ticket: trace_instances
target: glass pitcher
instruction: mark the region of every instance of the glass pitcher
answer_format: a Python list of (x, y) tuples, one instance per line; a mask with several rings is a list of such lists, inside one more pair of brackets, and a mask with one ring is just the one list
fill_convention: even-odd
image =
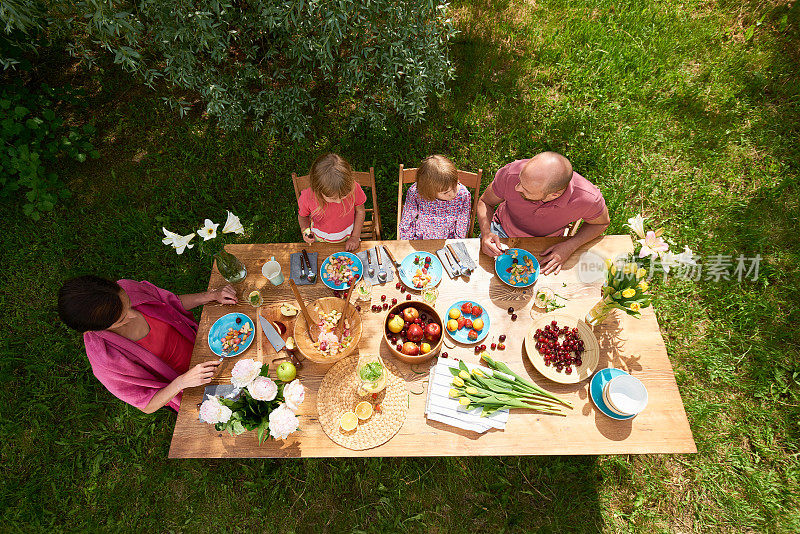
[(247, 275), (247, 271), (243, 263), (237, 258), (223, 249), (214, 255), (219, 272), (227, 281), (233, 284), (240, 282), (245, 279)]

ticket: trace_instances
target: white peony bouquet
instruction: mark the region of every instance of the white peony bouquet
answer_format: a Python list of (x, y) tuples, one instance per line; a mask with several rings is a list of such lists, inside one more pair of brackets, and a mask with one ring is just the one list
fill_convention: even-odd
[(295, 414), (304, 400), (305, 394), (304, 388), (298, 379), (286, 384), (279, 380), (275, 381), (268, 377), (268, 366), (252, 359), (242, 359), (236, 363), (232, 371), (231, 383), (240, 390), (238, 396), (232, 399), (210, 396), (201, 404), (199, 412), (201, 421), (215, 425), (216, 430), (226, 430), (232, 435), (237, 435), (247, 431), (257, 431), (260, 444), (271, 435), (275, 439), (285, 439), (299, 427), (299, 421)]

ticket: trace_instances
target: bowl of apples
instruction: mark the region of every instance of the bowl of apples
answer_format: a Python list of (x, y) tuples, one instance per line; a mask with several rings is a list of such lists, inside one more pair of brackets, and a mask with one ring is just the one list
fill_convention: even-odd
[(385, 320), (383, 337), (391, 353), (397, 358), (409, 364), (425, 362), (440, 352), (443, 343), (442, 320), (433, 307), (421, 302), (402, 302), (389, 309)]

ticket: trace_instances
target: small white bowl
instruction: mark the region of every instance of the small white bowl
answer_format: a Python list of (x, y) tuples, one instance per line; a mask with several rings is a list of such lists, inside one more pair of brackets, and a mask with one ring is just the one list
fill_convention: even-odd
[(602, 391), (602, 397), (605, 404), (609, 411), (617, 415), (624, 417), (629, 417), (633, 414), (629, 414), (618, 412), (610, 401), (608, 397), (608, 382), (605, 387)]
[(643, 383), (638, 379), (632, 376), (626, 374), (613, 378), (607, 385), (604, 392), (604, 399), (608, 407), (620, 415), (635, 415), (642, 412), (648, 403), (648, 393)]

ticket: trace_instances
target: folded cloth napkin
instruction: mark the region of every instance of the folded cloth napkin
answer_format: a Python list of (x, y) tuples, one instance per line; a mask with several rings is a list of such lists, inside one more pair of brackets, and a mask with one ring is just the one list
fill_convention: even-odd
[[(509, 416), (509, 410), (501, 410), (488, 417), (481, 416), (482, 408), (467, 410), (459, 404), (457, 399), (449, 397), (453, 376), (449, 368), (458, 366), (458, 362), (440, 357), (437, 363), (431, 370), (426, 407), (426, 415), (428, 419), (437, 421), (474, 432), (483, 433), (492, 428), (504, 430)], [(487, 374), (491, 375), (492, 371), (484, 367), (470, 364), (466, 364), (469, 369), (478, 368)]]
[[(374, 285), (382, 284), (378, 278), (379, 268), (378, 260), (374, 247), (363, 251), (356, 254), (362, 262), (363, 266), (363, 279), (368, 283)], [(387, 274), (386, 282), (394, 281), (394, 269), (388, 256), (381, 245), (378, 249), (381, 255), (381, 260), (384, 270)], [(372, 276), (369, 276), (369, 266), (371, 265), (374, 271)], [(367, 259), (367, 251), (369, 251), (369, 263)]]

